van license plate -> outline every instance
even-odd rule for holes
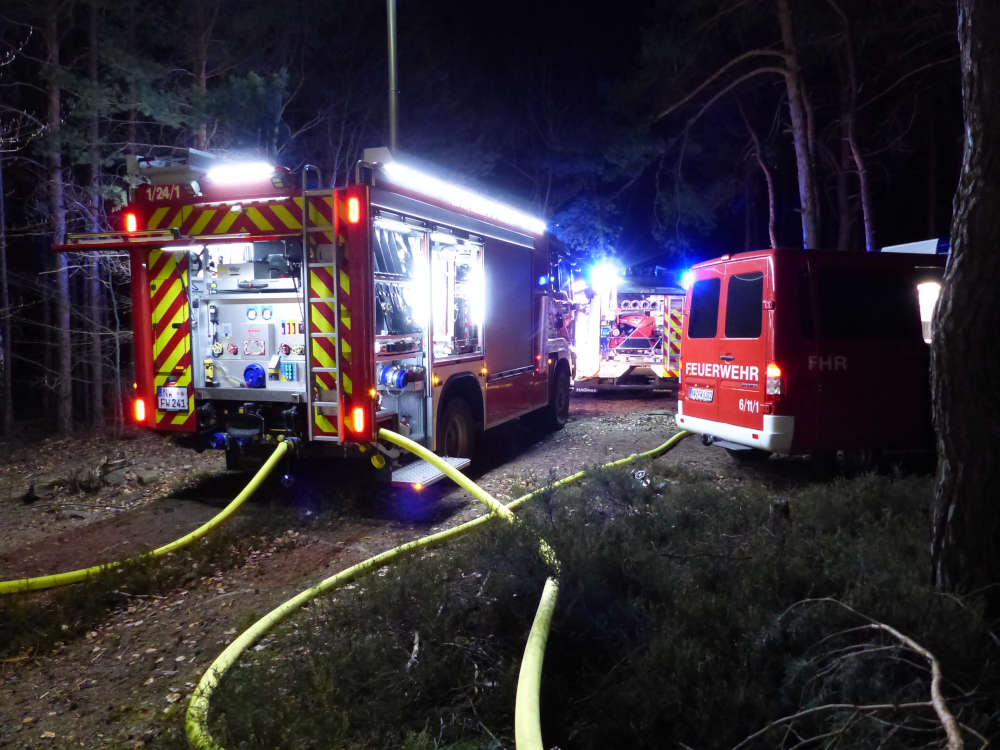
[[[186,387],[176,386],[159,386],[157,389],[157,409],[161,411],[165,411],[188,412],[188,393]]]
[[[711,402],[713,399],[714,390],[710,388],[693,387],[689,387],[688,392],[688,399],[696,401],[707,402]]]

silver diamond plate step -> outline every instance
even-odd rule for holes
[[[419,459],[393,471],[391,483],[395,486],[412,486],[416,484],[427,486],[436,482],[445,477],[444,473],[426,461]],[[461,469],[470,464],[472,459],[455,457],[441,457],[444,461],[456,469]]]

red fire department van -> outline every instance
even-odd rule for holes
[[[305,177],[268,165],[198,164],[132,166],[140,183],[125,213],[126,231],[72,236],[62,250],[127,250],[131,262],[136,384],[134,419],[145,427],[179,434],[198,447],[226,447],[228,464],[236,466],[242,454],[262,454],[283,437],[295,437],[305,454],[362,458],[398,483],[423,486],[443,476],[423,461],[403,465],[408,456],[377,438],[379,427],[397,431],[448,458],[454,467],[468,464],[478,432],[521,416],[539,414],[557,428],[567,420],[570,385],[570,345],[564,323],[572,308],[568,293],[557,289],[556,251],[542,221],[481,195],[438,180],[394,160],[381,148],[367,153],[349,185],[333,189],[304,189]]]
[[[725,447],[737,458],[762,457],[769,453],[816,454],[844,450],[919,450],[933,447],[929,382],[930,322],[944,267],[944,256],[905,254],[871,254],[772,249],[724,256],[693,266],[693,283],[685,297],[681,384],[678,395],[677,422],[680,427],[702,435],[705,443]]]

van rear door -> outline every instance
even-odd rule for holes
[[[679,394],[683,401],[683,415],[715,421],[718,415],[718,370],[711,365],[719,361],[718,345],[720,301],[725,264],[721,262],[695,269],[696,278],[687,297],[683,323],[685,334],[681,355],[683,364],[682,377],[682,389]]]
[[[726,265],[721,327],[716,358],[720,372],[718,387],[718,419],[725,423],[753,430],[760,430],[763,426],[765,377],[772,337],[770,331],[771,320],[764,309],[764,301],[773,299],[772,274],[766,273],[769,256],[729,261]]]

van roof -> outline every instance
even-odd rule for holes
[[[889,254],[858,252],[840,252],[833,250],[806,250],[794,248],[768,248],[757,250],[729,254],[694,264],[691,269],[697,269],[738,260],[748,260],[767,257],[805,259],[835,266],[847,266],[863,264],[869,267],[904,267],[908,265],[931,267],[944,267],[947,256],[915,253],[893,253]]]

